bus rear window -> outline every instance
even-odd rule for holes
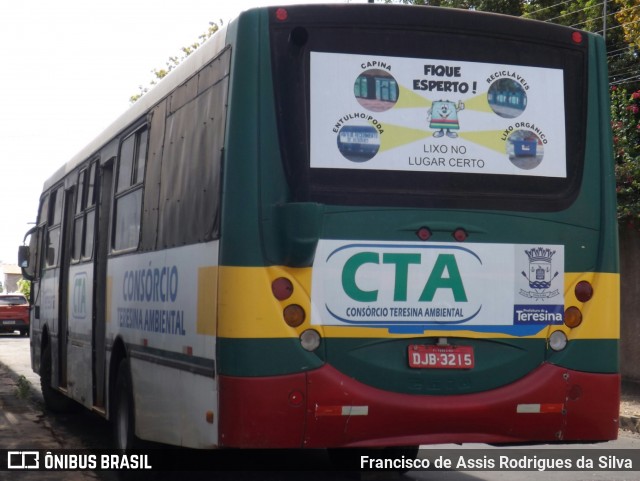
[[[414,9],[413,25],[393,23],[402,6],[373,10],[365,22],[342,18],[358,27],[345,29],[341,23],[327,24],[320,16],[295,16],[295,9],[290,9],[288,23],[272,23],[272,57],[274,64],[274,82],[279,108],[279,131],[284,162],[296,200],[334,204],[534,210],[557,210],[567,207],[575,198],[580,184],[584,151],[584,126],[586,46],[573,43],[567,30],[548,25],[538,25],[535,33],[519,28],[520,19],[505,22],[501,30],[494,30],[495,15],[462,13],[458,22],[442,24],[438,9]]]

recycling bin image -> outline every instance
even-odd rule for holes
[[[512,164],[519,169],[528,170],[533,170],[542,162],[544,155],[544,146],[535,133],[527,130],[517,130],[510,135],[506,143],[506,152]]]
[[[513,143],[514,151],[514,155],[518,157],[527,156],[531,156],[535,157],[537,154],[537,140],[514,140]]]

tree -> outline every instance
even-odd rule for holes
[[[31,282],[25,279],[19,279],[17,283],[18,291],[24,295],[28,299],[30,299],[31,283]]]
[[[609,79],[611,86],[611,111],[618,200],[618,219],[621,224],[640,229],[640,54],[640,7],[635,0],[614,0],[614,16],[616,24],[611,31],[615,30],[614,38],[618,43],[610,43],[608,38]]]
[[[618,219],[621,224],[631,225],[640,228],[640,60],[638,53],[640,45],[640,7],[635,0],[610,0],[606,2],[593,0],[575,0],[567,2],[558,2],[554,0],[530,1],[525,7],[525,16],[570,26],[599,33],[605,36],[611,89],[611,112],[618,200]]]
[[[640,5],[632,0],[615,0],[615,3],[619,5],[619,9],[615,15],[618,22],[622,27],[624,34],[624,38],[627,43],[634,46],[636,49],[640,48]]]
[[[640,89],[640,5],[634,5],[634,0],[615,0],[616,10],[614,14],[617,26],[613,29],[617,30],[618,44],[608,49],[609,55],[609,61],[610,81],[612,85],[624,88],[632,92]]]
[[[406,4],[429,6],[467,9],[506,14],[516,16],[520,16],[523,12],[524,0],[400,0],[399,3]],[[398,3],[398,1],[389,0],[385,0],[385,3]]]
[[[611,94],[612,100],[612,128],[614,136],[614,152],[616,163],[616,174],[618,201],[618,220],[630,227],[640,228],[640,89],[630,94],[626,89],[613,86]]]
[[[221,28],[214,22],[209,22],[209,26],[206,32],[202,33],[191,45],[180,48],[181,55],[169,57],[164,68],[156,69],[152,70],[154,77],[150,82],[148,87],[139,86],[139,92],[130,97],[130,103],[134,103],[138,100],[154,86],[180,64],[190,55],[201,46]],[[219,24],[222,25],[222,19]]]

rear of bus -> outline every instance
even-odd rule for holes
[[[230,29],[233,52],[223,187],[219,286],[218,365],[220,397],[220,445],[243,447],[322,447],[399,446],[452,442],[604,441],[617,437],[619,392],[618,358],[619,286],[613,169],[611,156],[604,42],[594,35],[548,24],[492,14],[424,7],[338,5],[249,10]]]

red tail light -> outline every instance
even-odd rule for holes
[[[577,299],[581,302],[585,302],[589,301],[592,297],[594,292],[591,284],[587,281],[580,281],[576,286],[574,291]]]
[[[456,241],[461,242],[465,241],[468,237],[468,233],[462,228],[459,228],[454,231],[453,236]]]
[[[276,11],[275,16],[276,14],[276,19],[280,21],[284,21],[287,20],[288,16],[288,13],[286,9],[282,8],[278,8]]]
[[[420,240],[424,241],[428,240],[431,236],[432,234],[429,228],[425,227],[421,227],[416,233],[416,234]]]
[[[275,279],[272,283],[272,292],[275,298],[279,300],[285,300],[289,298],[293,293],[293,286],[290,280],[283,277]]]

